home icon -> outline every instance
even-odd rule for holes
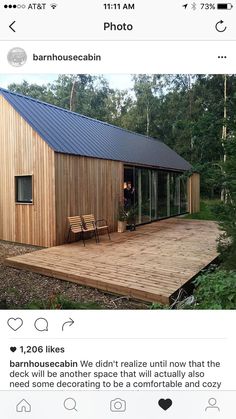
[[[31,411],[31,405],[24,399],[22,399],[16,406],[16,411],[19,413],[30,413]]]

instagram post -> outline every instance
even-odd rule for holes
[[[7,309],[53,309],[57,308],[138,309],[162,308],[191,309],[236,309],[234,226],[234,118],[236,104],[234,94],[236,80],[234,75],[97,75],[76,75],[30,75],[24,75],[21,82],[6,84],[16,76],[2,76],[1,100],[2,186],[1,250],[2,254],[1,306]]]
[[[1,417],[5,419],[77,418],[92,419],[105,418],[234,419],[235,382],[236,260],[236,106],[235,3],[163,2],[153,0],[117,3],[65,1],[38,3],[24,1],[20,3],[2,2],[0,6],[0,344],[0,395]]]
[[[4,195],[1,224],[1,305],[4,315],[9,341],[4,357],[10,364],[3,366],[7,389],[18,393],[14,404],[7,400],[6,407],[14,418],[27,413],[36,418],[53,407],[60,417],[67,417],[68,412],[83,414],[89,418],[95,417],[97,409],[112,417],[116,412],[128,417],[144,416],[147,404],[153,418],[157,412],[173,417],[181,411],[181,404],[187,395],[186,415],[198,397],[196,415],[218,417],[230,413],[230,394],[226,390],[234,385],[227,373],[234,358],[229,319],[235,307],[234,234],[234,147],[235,75],[184,75],[178,74],[98,75],[86,74],[34,75],[19,76],[1,75],[1,171],[1,190]],[[38,391],[42,391],[44,406],[37,412],[39,398]],[[190,319],[189,331],[178,325],[186,323],[185,314]],[[153,323],[152,313],[158,313],[158,328]],[[143,394],[143,403],[138,403],[136,393]],[[56,326],[52,312],[59,312]],[[105,324],[112,324],[108,336],[106,329]],[[95,408],[87,407],[92,397]],[[70,315],[63,316],[63,310],[69,310]],[[174,358],[170,343],[175,345]],[[228,396],[218,398],[221,391]],[[126,347],[116,343],[126,341]],[[90,342],[96,343],[96,351]]]

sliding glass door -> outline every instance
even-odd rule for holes
[[[141,169],[141,201],[141,205],[142,223],[150,222],[151,220],[151,171],[148,169]]]
[[[187,212],[188,203],[187,188],[187,177],[180,173],[136,167],[125,167],[125,189],[128,185],[132,190],[130,204],[130,210],[133,214],[136,224],[141,224],[160,219],[181,214]]]
[[[171,173],[169,174],[170,182],[170,215],[172,216],[180,214],[180,181],[179,174],[175,173]]]
[[[180,177],[180,213],[186,213],[188,210],[188,193],[187,189],[188,185],[188,180],[186,176],[182,175]]]
[[[151,181],[151,219],[153,220],[157,220],[158,218],[158,172],[153,170],[152,169],[151,176],[152,176]]]
[[[151,172],[149,169],[137,168],[135,170],[135,203],[136,223],[139,224],[146,223],[151,221],[151,184],[152,186]]]
[[[157,211],[157,218],[155,219],[159,219],[164,218],[170,216],[169,197],[169,176],[168,172],[160,171],[157,172],[158,179],[157,200],[158,198]]]

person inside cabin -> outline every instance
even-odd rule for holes
[[[132,182],[130,181],[126,182],[125,181],[124,188],[124,197],[125,209],[128,210],[131,208],[134,202],[134,195],[135,189],[136,188],[132,187]]]

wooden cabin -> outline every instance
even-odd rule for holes
[[[94,213],[96,218],[105,218],[114,232],[117,228],[119,202],[123,197],[125,184],[131,183],[134,190],[134,199],[136,210],[136,224],[141,224],[189,212],[199,211],[199,175],[195,173],[190,177],[186,176],[192,166],[161,141],[138,134],[25,96],[0,89],[0,240],[16,242],[48,247],[65,243],[66,221],[68,216]]]

